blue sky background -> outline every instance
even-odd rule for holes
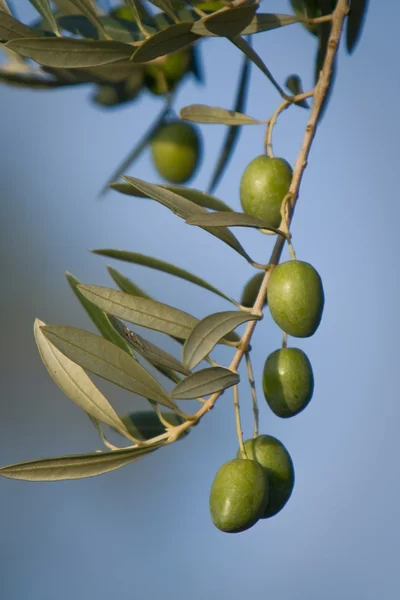
[[[400,528],[398,424],[400,417],[397,376],[399,319],[397,222],[400,217],[397,186],[399,124],[398,27],[400,8],[397,2],[372,2],[362,40],[351,59],[341,50],[335,91],[313,147],[293,225],[294,242],[298,258],[312,262],[322,276],[326,294],[325,315],[316,336],[292,343],[306,351],[313,365],[316,381],[314,399],[305,411],[292,420],[280,420],[269,411],[261,396],[261,430],[281,438],[293,457],[297,482],[290,502],[280,514],[239,535],[225,535],[213,527],[208,512],[209,489],[216,470],[236,453],[237,446],[231,397],[226,392],[213,412],[184,440],[117,472],[82,481],[34,484],[0,479],[0,596],[8,600],[119,599],[131,597],[190,599],[265,596],[278,600],[395,599],[399,597],[398,565]],[[100,201],[95,197],[109,174],[134,145],[162,103],[146,94],[135,104],[109,113],[89,103],[89,89],[31,92],[1,86],[2,152],[0,164],[1,268],[3,282],[1,295],[0,462],[4,464],[46,456],[92,451],[100,446],[87,418],[56,387],[40,362],[32,332],[34,318],[92,329],[64,279],[67,270],[86,283],[112,285],[105,268],[111,261],[89,254],[88,248],[111,247],[147,253],[189,269],[236,297],[253,271],[241,257],[204,232],[188,226],[161,206],[111,193]],[[242,56],[224,40],[209,40],[201,49],[207,72],[206,88],[189,81],[178,95],[176,108],[195,102],[230,107]],[[306,89],[312,85],[315,39],[297,25],[254,37],[255,47],[280,82],[293,72],[301,74]],[[114,262],[115,266],[159,299],[200,316],[230,307],[206,291],[142,268]],[[262,152],[263,130],[257,127],[244,130],[228,172],[215,194],[239,211],[239,179],[248,162]],[[275,131],[275,152],[293,162],[299,149],[308,113],[295,107],[284,114]],[[266,119],[280,100],[268,81],[253,68],[247,113]],[[254,366],[259,390],[264,358],[280,344],[280,332],[267,314],[254,335]],[[192,186],[204,190],[224,136],[224,127],[203,126],[205,156]],[[274,240],[242,229],[237,235],[259,262],[267,261]],[[144,406],[125,392],[100,383],[119,411]],[[128,173],[150,181],[159,181],[147,153]],[[244,378],[240,388],[245,436],[251,435],[250,395]],[[287,1],[270,1],[264,11],[288,12]],[[19,16],[34,15],[18,0]],[[231,354],[226,350],[217,357],[227,365]]]

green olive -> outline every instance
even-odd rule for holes
[[[167,55],[163,61],[149,64],[145,69],[145,85],[151,92],[157,95],[162,95],[174,89],[188,71],[190,64],[191,52],[185,49]]]
[[[160,175],[169,182],[181,184],[187,182],[193,175],[199,162],[201,148],[200,137],[197,129],[194,125],[186,123],[182,121],[173,121],[163,126],[154,137],[151,143],[152,157],[156,168]]]
[[[292,7],[295,13],[298,17],[315,18],[319,17],[323,14],[318,4],[318,0],[291,0]],[[311,34],[317,35],[319,30],[318,24],[313,24],[301,23]]]
[[[295,337],[310,337],[315,333],[320,323],[324,305],[324,293],[321,279],[317,271],[309,263],[297,260],[291,260],[280,264],[273,269],[268,285],[268,302],[271,314],[274,320],[281,329],[288,334]]]
[[[243,290],[241,300],[241,304],[246,307],[249,308],[253,307],[260,288],[262,282],[264,277],[264,273],[262,272],[255,275],[248,281]],[[267,303],[267,298],[264,303],[264,307]]]
[[[286,160],[281,158],[271,158],[265,155],[261,155],[252,160],[246,168],[242,176],[240,187],[240,198],[243,211],[248,214],[259,218],[263,220],[268,224],[274,227],[279,227],[281,220],[281,214],[280,214],[282,202],[289,189],[292,177],[292,168]]]
[[[279,440],[272,436],[268,435],[260,435],[253,439],[246,440],[244,444],[246,459],[255,460],[263,467],[266,472],[269,484],[269,500],[263,518],[273,517],[285,506],[291,495],[294,487],[295,479],[294,469],[292,460],[286,448]],[[240,449],[236,457],[243,458]]]
[[[264,395],[267,402],[272,411],[279,417],[286,418],[296,415],[302,411],[308,404],[313,396],[314,386],[314,380],[312,366],[307,356],[302,350],[295,348],[282,348],[272,353],[268,356],[264,366],[263,377],[263,385]]]
[[[255,461],[243,459],[234,459],[221,466],[215,477],[211,488],[209,505],[212,520],[216,527],[224,532],[235,533],[243,531],[253,526],[264,514],[268,501],[268,481],[264,469]]]

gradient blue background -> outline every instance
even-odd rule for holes
[[[208,508],[209,487],[219,465],[233,457],[237,445],[230,394],[224,394],[214,411],[184,441],[111,474],[81,481],[40,484],[0,480],[0,597],[9,600],[164,598],[184,599],[268,597],[276,600],[397,599],[399,595],[399,428],[398,363],[399,305],[397,224],[400,215],[397,188],[399,124],[398,27],[400,8],[397,2],[372,2],[361,42],[351,59],[341,50],[335,91],[313,147],[293,225],[294,242],[298,257],[313,263],[323,277],[327,302],[322,323],[314,338],[294,342],[308,353],[316,376],[315,396],[306,411],[293,420],[278,420],[261,401],[261,429],[280,438],[292,454],[296,471],[296,486],[289,504],[279,515],[239,535],[224,535],[211,524]],[[242,258],[203,231],[189,227],[156,203],[127,198],[112,192],[99,202],[97,192],[116,165],[128,153],[162,103],[146,94],[134,106],[106,112],[88,102],[89,89],[33,92],[0,87],[2,151],[0,166],[1,221],[0,462],[4,464],[46,456],[91,451],[101,446],[87,418],[57,389],[40,362],[32,332],[34,318],[92,329],[63,277],[66,269],[86,283],[112,285],[105,268],[108,261],[90,254],[88,248],[113,247],[151,254],[193,271],[238,298],[252,270]],[[209,40],[201,49],[208,76],[206,89],[189,82],[179,93],[176,107],[196,102],[229,107],[242,57],[225,40]],[[254,37],[255,47],[282,83],[289,73],[300,72],[307,89],[311,86],[316,42],[298,25]],[[230,307],[208,292],[143,268],[113,262],[115,266],[161,300],[201,316]],[[262,150],[263,130],[247,128],[216,194],[239,210],[238,186],[244,166]],[[299,149],[307,113],[297,107],[284,114],[275,131],[275,152],[293,161]],[[269,117],[280,98],[262,75],[253,68],[248,113],[259,118]],[[254,335],[254,363],[258,387],[265,357],[280,344],[280,333],[267,313]],[[204,125],[205,157],[192,186],[204,190],[224,136],[224,127]],[[273,240],[242,229],[237,234],[256,259],[266,262]],[[122,391],[100,383],[119,411],[144,405]],[[245,377],[240,391],[245,435],[251,434],[251,408]],[[128,172],[151,181],[158,180],[147,154]],[[287,1],[265,2],[264,11],[288,12]],[[19,15],[31,17],[34,13],[18,0]],[[219,352],[220,360],[229,363],[229,351]]]

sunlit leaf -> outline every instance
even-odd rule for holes
[[[92,250],[93,253],[115,259],[131,263],[148,267],[177,277],[183,279],[210,291],[227,300],[233,302],[230,298],[222,292],[206,281],[195,275],[181,268],[169,263],[152,257],[137,253],[132,252],[107,249]],[[123,288],[116,279],[114,279],[119,287]],[[123,290],[130,294],[132,292],[127,292],[127,288]]]
[[[239,212],[217,212],[200,215],[191,216],[185,221],[190,225],[194,225],[204,227],[218,227],[223,226],[232,227],[236,226],[241,227],[248,227],[267,230],[280,234],[286,237],[286,234],[279,229],[272,226],[260,219],[251,215]]]
[[[216,187],[226,168],[233,153],[241,131],[241,127],[231,126],[227,131],[220,155],[208,187],[208,192],[212,192]],[[234,105],[234,112],[242,112],[245,108],[246,101],[250,77],[251,68],[251,64],[248,58],[244,56],[244,59],[239,78],[238,88]]]
[[[43,333],[54,346],[74,362],[96,375],[132,392],[171,408],[171,403],[165,391],[155,378],[141,365],[119,347],[99,336],[73,327],[65,326],[47,326],[42,328]]]
[[[15,464],[0,468],[0,476],[27,481],[54,481],[78,479],[94,476],[106,473],[120,468],[161,447],[165,443],[161,442],[144,448],[139,447],[87,454],[82,454],[36,460],[32,461]]]
[[[189,216],[207,213],[206,209],[199,206],[177,194],[157,185],[148,183],[140,179],[129,177],[123,179],[153,199],[159,202],[183,219],[187,219]],[[204,229],[228,245],[235,250],[248,261],[253,262],[237,239],[228,229],[222,227],[220,228]]]
[[[73,362],[62,353],[54,346],[48,340],[44,335],[41,327],[46,324],[36,318],[34,326],[34,333],[37,346],[42,360],[51,377],[60,388],[75,404],[89,415],[103,423],[112,427],[124,435],[128,433],[126,428],[108,401],[90,379],[82,368]]]
[[[175,400],[193,399],[198,397],[207,396],[213,393],[221,391],[230,387],[238,383],[240,378],[237,374],[225,368],[219,367],[211,367],[197,372],[190,375],[183,380],[172,390],[171,395]]]
[[[187,375],[189,372],[175,357],[170,354],[129,329],[120,320],[115,317],[111,316],[110,321],[115,329],[123,339],[125,339],[132,348],[154,365],[168,368],[182,374]]]
[[[353,52],[360,38],[364,24],[368,8],[369,0],[351,0],[350,5],[350,12],[347,18],[346,41],[347,50],[350,55]]]
[[[192,23],[180,23],[172,25],[149,38],[140,46],[132,56],[132,60],[137,63],[147,62],[157,58],[184,48],[198,39],[197,35],[191,32]]]
[[[304,91],[301,79],[297,74],[291,74],[286,80],[285,85],[293,95],[301,95]],[[296,102],[295,104],[301,107],[305,108],[309,108],[309,104],[307,103],[306,99]]]
[[[198,205],[211,210],[224,211],[231,211],[232,209],[222,201],[214,196],[205,193],[199,190],[183,186],[163,184],[159,186],[171,191],[185,198]],[[110,185],[110,188],[123,194],[137,197],[148,198],[148,196],[128,183],[121,183],[117,182]]]
[[[207,124],[216,124],[233,125],[237,126],[242,125],[251,125],[265,123],[249,116],[235,111],[222,108],[198,104],[194,104],[181,109],[179,114],[182,119]]]
[[[0,39],[7,42],[15,39],[24,38],[32,38],[40,35],[36,30],[35,30],[25,25],[16,19],[10,14],[1,10],[0,11]]]
[[[78,287],[81,282],[69,273],[66,273],[67,280],[77,298],[97,328],[104,338],[117,345],[130,354],[132,354],[129,345],[121,339],[121,336],[116,333],[114,328],[111,324],[109,319],[105,313],[95,305],[88,300],[85,296],[83,296]]]
[[[182,339],[186,339],[199,320],[194,317],[178,309],[153,300],[130,295],[123,292],[100,286],[88,286],[79,286],[80,291],[92,302],[108,313],[121,319],[137,325],[165,333]]]
[[[44,66],[60,68],[81,68],[102,65],[119,61],[127,58],[131,55],[132,49],[129,45],[111,41],[102,41],[82,40],[70,38],[26,38],[24,39],[17,39],[7,43],[7,47],[23,56],[31,59]]]
[[[294,23],[298,22],[298,18],[292,15],[278,14],[261,13],[255,15],[252,20],[250,24],[240,33],[243,35],[247,35],[254,34],[275,29],[284,26],[290,25]]]
[[[206,317],[199,322],[185,342],[183,349],[182,362],[190,371],[201,362],[212,350],[218,342],[230,332],[240,325],[251,320],[255,320],[260,317],[239,311],[226,311],[212,314]]]

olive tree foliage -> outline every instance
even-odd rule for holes
[[[211,487],[210,512],[215,525],[226,532],[243,531],[262,518],[274,516],[289,499],[295,481],[292,460],[285,447],[274,437],[259,432],[258,403],[251,359],[251,337],[266,309],[282,331],[282,345],[266,359],[262,383],[265,399],[275,414],[288,419],[305,409],[313,395],[314,373],[305,352],[288,345],[288,337],[308,338],[315,333],[322,317],[324,301],[323,284],[315,268],[295,257],[290,227],[312,143],[332,89],[340,43],[352,54],[359,38],[367,9],[367,0],[291,0],[292,14],[264,13],[259,0],[126,0],[119,3],[95,0],[29,0],[38,13],[33,23],[22,23],[17,17],[21,2],[0,0],[0,41],[4,59],[0,66],[0,83],[34,90],[90,85],[94,102],[108,109],[136,101],[143,92],[159,95],[162,107],[145,134],[105,184],[102,193],[111,188],[125,195],[148,198],[166,207],[191,227],[199,227],[231,248],[255,269],[255,276],[245,285],[241,300],[234,299],[196,275],[162,260],[134,252],[111,249],[97,249],[94,253],[160,271],[185,280],[225,299],[227,310],[199,318],[156,300],[113,267],[108,270],[117,288],[81,284],[71,273],[66,275],[73,292],[98,329],[98,335],[69,326],[54,326],[35,320],[34,333],[40,356],[51,377],[64,393],[89,416],[105,448],[89,454],[40,459],[0,468],[0,476],[31,481],[52,481],[90,477],[115,470],[186,436],[211,410],[222,394],[232,393],[238,439],[238,455],[220,468]],[[204,84],[199,58],[201,48],[211,37],[222,37],[244,56],[232,107],[227,108],[196,104],[175,109],[175,91],[192,76]],[[316,41],[315,86],[304,92],[300,76],[289,73],[285,82],[276,81],[272,67],[252,48],[252,37],[300,22]],[[265,129],[265,154],[254,159],[243,173],[240,190],[243,212],[236,212],[212,194],[224,174],[244,126],[259,126]],[[294,167],[273,152],[274,126],[287,110],[308,110],[309,117]],[[196,169],[201,151],[200,124],[225,124],[226,133],[218,160],[205,192],[186,185]],[[276,91],[277,103],[274,113],[261,120],[245,114],[251,66],[261,71]],[[120,416],[90,378],[91,373],[148,400],[149,409]],[[269,261],[263,265],[252,258],[231,231],[236,227],[249,227],[276,239]],[[149,145],[154,163],[166,183],[159,186],[124,173]],[[253,439],[243,441],[238,392],[240,377],[248,377],[254,417]],[[180,356],[172,355],[135,332],[131,325],[158,331],[175,340],[181,349]],[[232,353],[230,365],[220,365],[213,359],[213,350],[223,343]],[[126,440],[122,447],[109,442],[107,428]],[[187,413],[187,400],[197,400],[198,410]],[[290,261],[279,262],[286,243],[290,252]]]

